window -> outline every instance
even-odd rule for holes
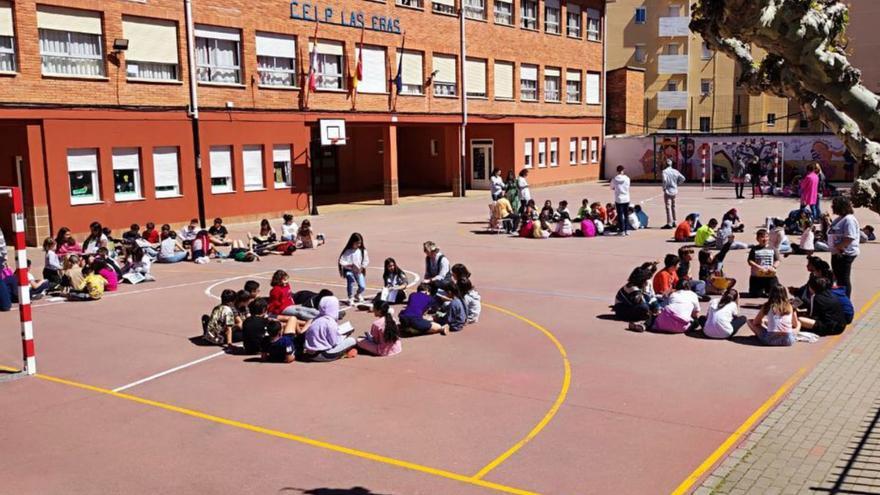
[[[665,51],[666,55],[677,55],[679,54],[680,46],[678,43],[670,43],[665,46]]]
[[[14,41],[14,34],[12,18],[12,4],[5,0],[0,0],[0,72],[12,72],[16,71]]]
[[[198,81],[226,84],[241,84],[240,51],[240,33],[237,29],[200,25],[196,25],[195,32],[197,76]]]
[[[494,98],[508,100],[513,99],[514,65],[512,62],[506,62],[496,61],[494,65]]]
[[[587,8],[587,39],[591,41],[601,41],[601,15],[599,10]]]
[[[264,190],[263,160],[263,148],[259,145],[244,146],[243,153],[244,191]]]
[[[434,96],[456,96],[457,92],[456,90],[457,86],[456,77],[457,73],[456,66],[456,57],[449,55],[433,55],[433,68],[436,73],[433,80],[434,92]]]
[[[70,201],[72,205],[95,203],[100,201],[98,170],[98,149],[69,149],[67,153],[67,162],[70,190]]]
[[[538,167],[542,168],[546,167],[546,159],[547,139],[540,139],[538,143]]]
[[[560,101],[560,68],[545,67],[544,72],[544,101],[555,102]]]
[[[646,7],[637,7],[635,10],[635,24],[646,24],[647,16]]]
[[[209,155],[210,164],[211,192],[215,194],[233,192],[232,165],[232,148],[229,146],[215,146],[210,148]]]
[[[681,14],[681,6],[677,4],[672,4],[668,6],[668,16],[671,17],[679,17]]]
[[[586,104],[601,104],[600,89],[600,73],[588,72],[586,76]]]
[[[117,201],[122,201],[142,198],[140,178],[140,157],[138,148],[123,148],[112,150],[112,162],[114,181],[114,199]]]
[[[274,185],[276,189],[288,188],[293,186],[292,169],[292,153],[290,145],[273,145],[273,167]]]
[[[156,198],[163,198],[179,196],[180,192],[178,170],[179,170],[178,149],[175,147],[156,147],[153,151],[154,185]]]
[[[577,165],[577,160],[578,140],[577,138],[570,138],[569,153],[569,165]]]
[[[549,33],[558,34],[560,33],[560,4],[559,0],[545,0],[545,13],[544,24],[545,32]]]
[[[537,66],[523,64],[520,68],[520,98],[524,101],[537,101],[538,97],[538,85],[537,74],[538,70]]]
[[[343,55],[343,43],[339,42],[322,41],[318,41],[316,47],[310,41],[309,54],[314,49],[317,53],[316,57],[317,65],[315,71],[316,85],[317,89],[332,90],[340,90],[344,89],[343,65],[344,60]]]
[[[598,163],[599,161],[598,157],[599,149],[599,139],[595,137],[591,138],[590,153],[590,159],[591,163]]]
[[[409,95],[423,95],[423,52],[407,51],[397,53],[397,66],[400,67],[400,75],[402,83],[400,94]]]
[[[700,90],[702,96],[706,96],[711,95],[712,91],[712,79],[701,79],[701,83]]]
[[[537,30],[537,21],[538,3],[534,0],[521,0],[520,8],[521,24],[522,29]]]
[[[570,37],[577,38],[581,38],[581,11],[579,6],[567,2],[567,12],[566,16],[567,20],[566,27],[567,25],[567,35]]]
[[[589,140],[585,137],[580,138],[580,161],[582,164],[586,164],[588,160],[588,146]]]
[[[708,60],[712,58],[714,53],[712,49],[711,48],[710,49],[708,45],[705,41],[701,43],[701,59],[704,60]]]
[[[396,4],[400,6],[416,8],[421,9],[423,8],[423,4],[422,0],[396,0]]]
[[[432,4],[432,8],[433,12],[442,14],[455,15],[456,13],[455,4],[455,0],[433,0]]]
[[[550,141],[550,167],[558,167],[558,158],[559,138],[552,138]]]
[[[580,103],[581,99],[581,71],[577,70],[568,70],[566,73],[566,101],[569,103]]]
[[[277,87],[297,87],[296,61],[296,42],[293,36],[279,34],[256,32],[256,48],[259,82],[260,86]]]
[[[647,59],[646,48],[644,44],[636,44],[634,48],[634,60],[638,63],[645,63]]]
[[[37,23],[39,34],[42,74],[47,75],[59,75],[92,77],[104,75],[101,16],[98,12],[67,9],[40,5],[37,9]]]
[[[485,5],[485,0],[463,0],[464,10],[465,16],[468,18],[480,20],[486,20]]]
[[[357,91],[360,93],[369,93],[380,94],[387,93],[388,89],[388,79],[386,75],[386,52],[384,47],[368,46],[363,46],[358,49],[362,61],[363,79],[358,82]]]
[[[513,25],[513,2],[506,0],[496,0],[493,2],[494,16],[494,20],[496,24],[509,25]]]
[[[465,68],[466,74],[466,97],[486,98],[486,60],[476,59],[467,59]]]
[[[768,113],[767,118],[767,126],[770,127],[775,127],[776,123],[776,114],[774,113]]]
[[[677,118],[673,117],[670,117],[665,119],[665,128],[669,130],[672,130],[677,129]]]
[[[666,91],[675,92],[673,91],[678,91],[678,81],[674,80],[671,80],[667,82],[666,87]]]
[[[163,80],[175,81],[179,79],[178,66],[177,24],[172,21],[124,16],[122,20],[123,36],[129,40],[129,46],[125,54],[126,77],[130,79]]]
[[[524,168],[529,169],[533,167],[533,157],[534,139],[525,139],[524,144]]]
[[[700,131],[703,132],[711,132],[711,118],[709,117],[700,117]]]

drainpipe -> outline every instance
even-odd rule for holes
[[[193,145],[195,161],[196,186],[198,215],[199,221],[202,228],[206,228],[206,219],[202,168],[198,101],[197,86],[197,72],[195,60],[195,50],[194,27],[191,0],[184,0],[187,41],[187,55],[189,74],[188,80],[189,84],[190,100],[189,115],[191,119]]]
[[[602,81],[601,85],[602,97],[602,118],[601,129],[602,157],[600,165],[602,172],[600,176],[604,175],[604,171],[607,165],[606,159],[607,113],[607,106],[608,102],[607,93],[607,4],[602,13],[601,39],[602,41]],[[624,127],[624,134],[626,134],[626,128],[627,124],[625,122]],[[585,87],[586,78],[584,79],[584,91]]]
[[[461,86],[461,100],[462,98],[461,113],[462,117],[460,129],[460,174],[459,189],[461,197],[465,197],[466,193],[466,173],[467,169],[466,152],[466,129],[468,117],[466,79],[466,72],[465,68],[466,62],[466,40],[465,17],[464,0],[460,1],[460,50],[461,54],[460,58]]]

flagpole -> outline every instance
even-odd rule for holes
[[[356,109],[357,102],[357,98],[359,91],[358,87],[359,87],[362,76],[362,57],[364,45],[365,27],[365,23],[362,27],[362,32],[356,65],[355,74],[355,78],[358,80],[354,87],[353,101],[352,110]]]
[[[461,78],[461,115],[460,138],[460,168],[459,172],[460,178],[458,186],[461,197],[465,197],[466,193],[466,176],[467,167],[466,144],[466,130],[468,118],[467,93],[466,84],[466,40],[465,17],[465,10],[462,0],[460,8],[460,50],[461,54],[460,58]]]
[[[318,38],[317,39],[319,23],[318,18],[316,15],[315,24],[315,29],[313,39],[313,47],[312,54],[310,54],[309,70],[306,82],[306,89],[304,106],[307,111],[309,108],[309,98],[311,91],[311,82],[315,69],[314,64],[317,52]]]
[[[402,79],[402,70],[403,60],[405,48],[406,32],[404,30],[403,35],[401,48],[399,56],[399,60],[397,74],[395,78],[395,94],[392,109],[393,112],[396,112],[396,106],[398,97],[403,84]]]

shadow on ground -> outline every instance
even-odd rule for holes
[[[279,493],[286,494],[320,495],[392,495],[382,493],[374,492],[366,488],[358,486],[350,488],[322,488],[306,489],[291,487],[286,487],[279,490]]]

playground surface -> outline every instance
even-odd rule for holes
[[[8,493],[246,493],[367,494],[592,493],[639,494],[693,490],[730,448],[842,339],[827,339],[788,348],[764,348],[745,336],[726,342],[686,336],[628,332],[625,324],[607,319],[614,295],[634,266],[678,249],[664,223],[662,194],[658,185],[634,186],[632,199],[643,204],[653,227],[626,237],[532,240],[485,233],[488,192],[474,191],[465,199],[434,198],[394,207],[336,208],[311,220],[329,239],[323,248],[264,258],[262,262],[156,265],[157,282],[127,286],[92,303],[36,301],[33,306],[38,376],[0,383],[0,443],[5,451],[0,483]],[[270,273],[279,268],[289,271],[293,290],[327,287],[344,297],[344,283],[334,266],[343,244],[352,231],[362,232],[372,261],[367,284],[375,289],[384,257],[394,257],[403,268],[421,275],[424,265],[421,242],[433,239],[452,263],[466,263],[484,303],[481,319],[458,334],[405,339],[402,354],[389,358],[360,357],[327,364],[266,364],[247,356],[225,354],[201,342],[200,315],[209,312],[223,288],[241,288],[245,280],[257,279],[267,295]],[[732,190],[685,187],[678,196],[679,217],[698,210],[705,221],[735,206],[748,227],[736,239],[751,243],[755,228],[768,215],[783,216],[798,204],[792,199],[734,200]],[[853,267],[854,301],[857,311],[876,301],[880,263],[877,245],[868,244]],[[532,190],[538,201],[567,199],[574,209],[584,197],[605,203],[612,197],[605,184],[582,184]],[[0,315],[0,365],[16,368],[21,360],[16,311]],[[785,258],[779,272],[784,285],[800,285],[807,279],[804,256]],[[726,272],[747,286],[746,251],[733,251],[725,261]],[[347,316],[359,334],[368,330],[372,315],[350,310]],[[874,213],[859,211],[861,223],[877,223]],[[246,226],[231,226],[232,236],[243,236]]]

